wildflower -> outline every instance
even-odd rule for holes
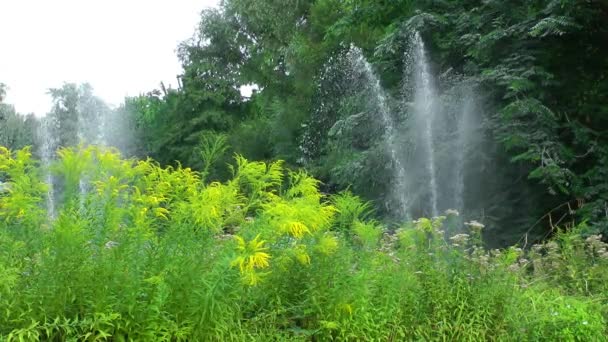
[[[588,236],[585,240],[586,242],[587,243],[591,245],[595,244],[597,242],[601,242],[602,235],[600,234],[596,234],[598,235],[592,235]]]
[[[467,222],[466,221],[465,225],[469,226],[472,231],[477,232],[481,232],[481,230],[486,226],[481,223],[475,220],[471,220],[473,221]]]
[[[604,243],[601,239],[602,239],[602,235],[598,234],[599,235],[592,235],[586,238],[585,242],[587,246],[592,253],[594,252],[598,254],[599,257],[603,258],[603,255],[606,254],[608,244]]]
[[[458,246],[466,244],[468,241],[470,236],[467,234],[463,234],[457,234],[449,238],[454,246]]]
[[[380,245],[379,251],[389,254],[392,254],[393,248],[394,250],[395,245],[398,240],[398,236],[395,234],[384,233],[381,242],[381,247]]]
[[[521,256],[523,253],[523,249],[522,249],[518,247],[515,247],[511,249],[519,256]]]
[[[238,266],[241,273],[245,273],[247,271],[251,271],[257,268],[261,269],[269,266],[270,255],[265,251],[269,248],[264,247],[265,241],[259,239],[259,235],[252,240],[248,242],[238,235],[234,237],[237,241],[237,249],[241,254],[232,262],[232,266]]]
[[[459,212],[457,210],[453,209],[449,209],[445,211],[445,213],[447,216],[451,216],[451,215],[455,216],[459,216]]]
[[[520,265],[518,263],[514,263],[514,264],[509,265],[507,269],[512,272],[516,272],[520,270]]]
[[[492,249],[491,251],[490,249],[490,253],[494,258],[498,258],[501,257],[503,253],[502,252],[500,249]]]
[[[558,244],[554,241],[550,241],[550,242],[545,245],[545,246],[549,252],[556,252],[559,248]]]
[[[302,238],[304,235],[310,233],[310,231],[308,227],[302,223],[300,222],[295,221],[287,223],[283,226],[283,230],[287,232],[293,236],[294,237],[298,239]]]
[[[488,267],[490,262],[490,258],[489,255],[485,254],[483,254],[478,256],[473,260],[477,261],[480,266],[484,267]]]

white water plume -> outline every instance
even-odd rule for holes
[[[45,182],[48,188],[46,196],[46,208],[49,219],[54,219],[56,215],[56,207],[54,190],[54,183],[50,168],[50,167],[56,147],[56,140],[53,134],[56,124],[51,116],[47,116],[41,120],[41,124],[38,131],[38,137],[40,141],[40,151],[39,151],[44,172],[45,172]]]
[[[434,127],[439,109],[437,103],[437,93],[434,88],[430,71],[429,65],[427,61],[424,43],[421,38],[420,34],[416,32],[413,37],[412,45],[414,58],[415,83],[414,112],[415,119],[423,127],[419,127],[422,132],[424,137],[423,142],[425,148],[426,158],[426,166],[429,178],[430,202],[431,213],[434,217],[438,215],[438,200],[439,194],[436,170],[435,132]]]
[[[405,185],[406,176],[403,158],[403,153],[399,147],[396,137],[398,133],[396,127],[388,101],[387,95],[382,87],[379,79],[373,70],[371,65],[365,58],[359,48],[352,46],[348,54],[354,69],[364,73],[365,77],[370,83],[370,90],[372,94],[372,99],[375,100],[376,108],[382,122],[384,129],[384,137],[386,146],[390,160],[395,183],[392,188],[392,196],[395,201],[400,212],[399,214],[403,219],[407,213],[408,203],[408,196]]]

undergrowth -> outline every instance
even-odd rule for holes
[[[485,250],[481,242],[482,223],[470,222],[464,227],[456,227],[453,210],[441,217],[410,222],[390,233],[370,215],[370,206],[348,192],[327,197],[319,192],[318,181],[303,172],[286,171],[280,162],[267,164],[236,157],[231,181],[203,183],[202,175],[187,168],[162,168],[152,161],[123,160],[116,152],[92,147],[59,150],[56,162],[47,169],[33,160],[28,149],[12,152],[0,148],[0,180],[4,183],[0,197],[0,339],[10,341],[90,341],[297,340],[312,341],[339,340],[481,340],[512,341],[529,340],[592,341],[605,340],[608,311],[608,251],[599,236],[581,237],[578,231],[559,232],[554,240],[525,251],[515,247],[502,250]],[[47,194],[54,193],[56,213],[48,213],[45,206]],[[43,180],[47,171],[54,174],[55,190],[51,192]]]

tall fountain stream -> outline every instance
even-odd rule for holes
[[[479,125],[477,100],[471,86],[460,77],[447,80],[440,80],[434,77],[423,39],[417,31],[411,35],[404,58],[402,90],[400,99],[393,98],[383,89],[380,79],[360,49],[352,46],[347,54],[349,73],[362,75],[365,84],[358,83],[353,86],[362,88],[376,124],[380,126],[382,143],[386,153],[387,167],[390,171],[390,185],[385,196],[391,216],[398,219],[404,219],[425,216],[436,216],[448,209],[464,210],[466,190],[467,160],[475,150]],[[352,112],[351,117],[358,115]]]

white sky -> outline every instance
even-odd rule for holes
[[[5,83],[9,87],[6,102],[15,105],[17,112],[43,115],[50,110],[50,96],[46,94],[48,88],[60,87],[64,82],[89,83],[93,86],[95,94],[114,106],[121,103],[126,95],[133,96],[159,87],[160,82],[164,81],[166,86],[176,86],[176,76],[181,70],[175,51],[178,43],[193,36],[199,22],[201,9],[218,5],[218,0],[0,0],[0,83]]]

